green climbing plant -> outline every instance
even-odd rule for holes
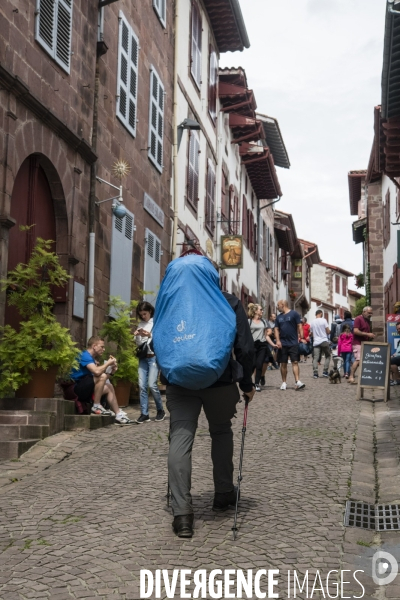
[[[135,354],[136,348],[135,338],[133,334],[135,327],[135,320],[133,314],[139,301],[134,300],[128,305],[118,297],[111,297],[108,303],[109,312],[112,316],[103,326],[99,334],[106,342],[106,353],[111,354],[117,359],[118,365],[118,369],[113,376],[113,381],[124,380],[136,383],[138,379],[138,359]]]

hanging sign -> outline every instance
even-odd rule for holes
[[[400,321],[400,314],[387,314],[386,316],[387,336],[387,340],[391,347],[391,354],[395,353],[398,343],[399,336],[397,332],[396,324]]]
[[[293,263],[294,267],[294,278],[302,278],[302,259],[294,259]]]
[[[221,268],[243,268],[243,237],[240,235],[222,235],[221,238]]]

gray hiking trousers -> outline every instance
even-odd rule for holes
[[[229,384],[225,386],[200,390],[191,390],[177,386],[168,385],[166,390],[167,408],[170,414],[170,442],[168,462],[169,483],[171,492],[171,504],[174,516],[193,514],[191,493],[192,457],[192,449],[201,409],[203,407],[209,423],[209,430],[212,442],[211,447],[211,456],[213,464],[213,475],[215,491],[221,493],[233,491],[233,435],[231,425],[231,420],[236,412],[236,405],[240,396],[236,384]]]

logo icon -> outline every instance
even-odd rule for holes
[[[371,352],[376,353],[380,351],[380,348],[379,347],[371,349]]]
[[[394,581],[398,573],[398,565],[397,561],[393,555],[384,551],[377,551],[372,558],[372,577],[374,582],[378,585],[386,585]]]
[[[182,320],[177,326],[177,328],[176,328],[178,332],[182,332],[185,331],[186,327],[186,322]]]

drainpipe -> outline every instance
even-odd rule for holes
[[[257,280],[257,296],[259,304],[260,302],[260,236],[260,231],[261,211],[259,203],[257,201],[257,229],[258,233],[257,248],[257,252],[256,256],[257,266],[256,276]]]
[[[172,259],[176,258],[177,252],[178,217],[178,128],[178,59],[178,37],[179,25],[178,4],[179,0],[176,0],[175,5],[174,28],[175,45],[174,50],[174,66],[173,89],[173,174],[173,221],[172,244],[172,252],[171,250]]]
[[[89,238],[88,261],[88,286],[87,309],[87,326],[86,333],[87,341],[93,334],[94,300],[94,283],[95,261],[95,203],[96,199],[95,192],[97,168],[97,163],[92,163],[90,170],[89,214]],[[97,58],[96,65],[95,82],[93,106],[93,119],[92,142],[92,149],[96,154],[97,148],[98,112],[99,86],[99,66]]]

